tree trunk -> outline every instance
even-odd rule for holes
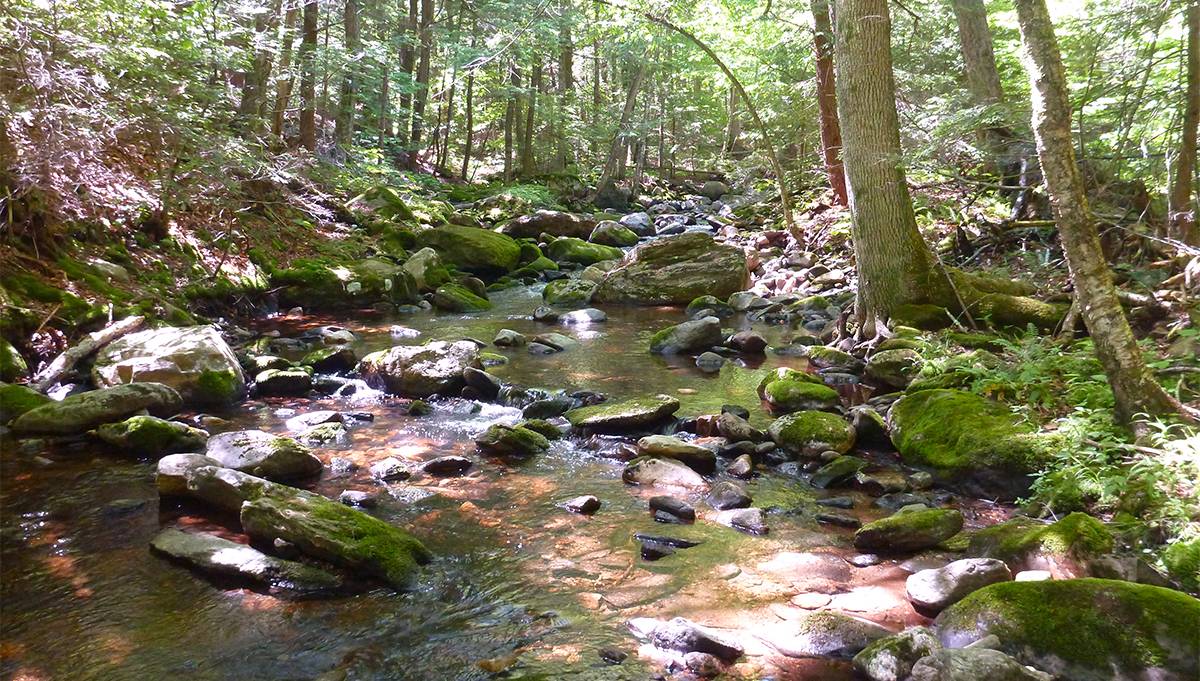
[[[973,100],[978,105],[994,105],[1003,101],[1003,94],[993,49],[993,42],[988,23],[986,9],[982,0],[952,0],[951,4],[957,21],[960,48],[964,63],[967,84]]]
[[[619,124],[614,134],[610,150],[594,193],[591,198],[593,200],[612,183],[625,148],[623,142],[624,134],[630,123],[637,98],[638,91],[645,76],[647,64],[645,60],[641,60],[631,80]]]
[[[405,140],[410,136],[416,54],[416,45],[418,41],[418,0],[408,0],[407,7],[408,11],[405,23],[405,30],[401,45],[399,57],[401,71],[405,74],[405,78],[401,83],[401,93],[399,99],[400,113],[400,119],[397,123],[398,134]]]
[[[252,135],[259,131],[263,112],[266,88],[270,75],[273,53],[270,41],[273,33],[278,24],[282,0],[273,0],[269,8],[264,8],[255,18],[255,33],[254,38],[255,54],[251,70],[247,76],[238,110],[238,116],[245,131]]]
[[[417,67],[416,88],[414,95],[412,129],[411,139],[412,149],[411,165],[415,165],[417,158],[417,150],[421,141],[423,132],[423,116],[428,103],[429,93],[429,84],[431,72],[432,25],[435,11],[433,0],[420,0],[421,11],[419,29],[419,62]]]
[[[299,60],[301,69],[300,86],[301,107],[300,116],[300,145],[311,152],[316,150],[315,99],[315,87],[316,83],[315,58],[318,24],[318,0],[305,0],[303,11],[303,29]]]
[[[356,81],[360,44],[358,12],[358,0],[345,0],[344,11],[344,30],[347,61],[340,92],[338,113],[335,123],[335,142],[343,147],[349,144],[353,134],[355,103],[357,91]]]
[[[843,154],[858,274],[857,314],[861,335],[876,335],[898,305],[922,302],[943,283],[944,277],[935,274],[933,255],[919,233],[903,169],[890,45],[890,18],[887,0],[838,0],[836,19],[835,61],[838,109],[844,137]]]
[[[283,134],[283,127],[288,103],[290,99],[294,78],[291,72],[291,63],[295,33],[295,26],[298,14],[297,8],[293,5],[288,9],[285,17],[281,50],[280,63],[276,79],[277,83],[276,94],[271,123],[271,134],[277,138],[281,138]]]
[[[1032,124],[1046,187],[1075,289],[1075,296],[1114,394],[1118,418],[1129,424],[1139,413],[1164,414],[1179,411],[1179,406],[1155,380],[1147,367],[1123,312],[1088,206],[1082,179],[1076,164],[1071,135],[1071,110],[1060,52],[1044,0],[1015,0],[1032,97]]]
[[[520,176],[525,177],[531,176],[536,173],[534,146],[537,97],[541,86],[542,76],[542,65],[540,57],[535,56],[531,66],[530,85],[526,104],[524,134],[522,138],[520,158]]]
[[[505,112],[504,127],[504,154],[503,177],[505,182],[509,182],[513,179],[514,155],[514,134],[518,116],[518,102],[520,83],[520,76],[515,63],[511,63],[508,68],[509,72],[509,87]]]
[[[1176,160],[1175,174],[1170,194],[1170,225],[1169,236],[1192,246],[1200,245],[1200,228],[1197,224],[1197,210],[1192,198],[1196,166],[1198,127],[1200,120],[1200,0],[1191,0],[1187,10],[1187,39],[1186,99],[1180,147]]]
[[[817,96],[822,156],[827,179],[834,192],[836,202],[840,205],[848,205],[845,172],[841,157],[842,141],[838,117],[832,39],[833,35],[830,23],[830,10],[828,0],[812,0],[812,12],[814,16],[814,45],[816,68]]]
[[[736,89],[730,86],[727,98],[727,124],[725,132],[725,138],[722,145],[722,153],[731,155],[734,150],[741,128],[741,124],[738,112],[738,102],[739,100]]]
[[[564,6],[563,16],[561,20],[559,34],[558,91],[558,109],[556,142],[557,148],[556,169],[563,170],[570,164],[572,160],[568,137],[570,115],[574,98],[574,45],[571,30],[570,2],[566,2]]]

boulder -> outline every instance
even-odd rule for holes
[[[685,309],[685,314],[690,318],[711,315],[721,318],[731,317],[735,312],[727,303],[713,295],[702,295],[692,300]],[[699,314],[706,311],[706,315]]]
[[[648,506],[656,521],[687,524],[695,521],[696,515],[694,507],[680,499],[666,495],[652,496],[648,501]]]
[[[718,510],[725,510],[749,507],[752,503],[752,499],[741,485],[727,480],[723,480],[713,484],[705,498],[706,503]]]
[[[515,218],[500,228],[501,232],[514,238],[528,238],[535,239],[544,233],[556,237],[572,237],[586,240],[598,223],[590,217],[554,210],[538,210],[533,213]]]
[[[859,675],[873,681],[904,681],[908,678],[914,664],[922,658],[940,651],[942,646],[935,633],[927,627],[913,627],[897,634],[876,640],[852,658],[854,668]]]
[[[709,180],[704,183],[701,188],[699,193],[703,196],[715,201],[724,195],[729,193],[729,187],[723,182],[715,180]]]
[[[510,236],[481,228],[449,224],[419,232],[416,237],[419,246],[433,248],[446,263],[452,264],[459,269],[483,276],[493,277],[505,274],[517,268],[520,262],[521,246]]]
[[[942,568],[921,570],[909,576],[906,582],[907,597],[917,611],[931,617],[975,591],[991,584],[1011,580],[1013,575],[1007,565],[1000,560],[985,558],[969,558],[952,562]]]
[[[501,424],[494,424],[475,439],[476,444],[481,451],[497,456],[528,457],[546,452],[549,447],[549,442],[546,437],[535,431],[521,426],[512,427]]]
[[[433,295],[432,300],[433,306],[443,311],[462,313],[484,311],[492,308],[491,302],[486,298],[458,283],[447,283],[437,288]]]
[[[638,440],[637,447],[640,455],[653,457],[673,459],[682,463],[702,474],[708,475],[714,473],[716,456],[712,450],[684,441],[672,436],[662,435],[649,435]]]
[[[31,389],[24,385],[0,383],[0,426],[35,408],[49,403],[53,401],[50,397]]]
[[[510,329],[502,329],[497,332],[492,344],[498,347],[517,347],[525,345],[528,341],[525,335]]]
[[[23,377],[28,373],[28,366],[24,359],[12,344],[4,338],[0,338],[0,381],[11,382]]]
[[[185,495],[220,510],[236,514],[245,502],[266,494],[290,494],[293,488],[245,473],[218,465],[196,465],[200,463],[194,460],[177,460],[174,465],[168,472],[172,475],[182,474],[185,484]]]
[[[627,247],[637,245],[639,238],[638,234],[617,222],[605,220],[597,224],[588,239],[594,243],[615,247]]]
[[[787,413],[811,410],[815,411],[832,410],[839,404],[839,396],[836,390],[826,385],[807,380],[784,379],[772,381],[766,385],[764,392],[768,403],[773,411],[779,413]]]
[[[319,474],[323,467],[321,460],[314,456],[308,448],[291,438],[277,436],[258,430],[224,432],[208,439],[205,455],[219,462],[222,466],[270,480],[277,481],[307,478]]]
[[[723,339],[719,318],[710,316],[668,327],[655,333],[650,339],[650,352],[656,354],[681,354],[702,352],[720,343]]]
[[[160,456],[171,453],[200,450],[204,448],[209,436],[207,432],[178,422],[168,421],[147,415],[137,415],[120,422],[100,425],[94,432],[96,437],[110,445],[137,456]]]
[[[1011,571],[1045,570],[1058,579],[1089,575],[1093,561],[1112,552],[1114,547],[1114,537],[1104,524],[1084,513],[1074,512],[1050,524],[1029,518],[1019,517],[973,532],[967,551],[969,555],[996,559],[1005,563]]]
[[[339,262],[314,259],[297,259],[286,268],[273,272],[270,279],[271,288],[277,289],[280,304],[285,307],[300,306],[308,310],[337,311],[369,307],[378,303],[388,303],[396,305],[415,303],[418,299],[418,290],[411,274],[402,267],[385,258],[368,258],[361,260]]]
[[[697,297],[705,294],[724,297],[745,288],[748,277],[745,255],[739,248],[716,243],[708,233],[693,232],[655,240],[639,245],[625,257],[620,266],[608,273],[598,289],[595,298],[596,302],[644,305],[686,305]]]
[[[855,533],[854,544],[859,551],[877,553],[907,553],[932,548],[961,531],[964,521],[961,512],[951,509],[925,509],[927,510],[902,511],[865,525]]]
[[[945,649],[939,650],[919,660],[913,666],[908,681],[1053,681],[1053,676],[1024,666],[1014,658],[992,649],[979,648],[977,649]]]
[[[789,657],[828,657],[851,658],[875,641],[889,636],[893,632],[873,622],[831,610],[819,610],[806,615],[798,620],[773,627],[771,633],[764,639],[782,654]]]
[[[631,622],[633,628],[649,629],[649,640],[655,647],[665,650],[686,653],[696,652],[709,654],[727,663],[732,663],[745,653],[741,645],[709,629],[684,618],[677,617],[667,622],[658,622],[648,627],[643,623]]]
[[[120,421],[145,410],[155,415],[168,417],[178,412],[182,405],[179,394],[172,388],[159,383],[149,382],[137,382],[71,395],[60,401],[46,403],[27,411],[11,422],[12,432],[18,435],[73,435],[85,432],[103,424]]]
[[[865,366],[866,375],[875,382],[891,388],[903,389],[911,383],[921,369],[922,359],[919,353],[911,349],[892,349],[875,352]]]
[[[1200,617],[1200,600],[1171,589],[1123,581],[1088,578],[1044,581],[1004,582],[981,588],[941,613],[934,624],[944,646],[957,649],[992,634],[999,638],[998,650],[1054,676],[1075,681],[1182,681],[1200,678],[1200,638],[1197,634]]]
[[[602,261],[620,259],[624,254],[619,248],[588,242],[578,238],[566,237],[556,239],[548,245],[546,252],[548,257],[558,263],[568,262],[584,265],[591,265]]]
[[[573,427],[598,432],[627,432],[651,428],[670,418],[680,407],[679,401],[672,397],[664,395],[636,398],[619,402],[610,402],[573,409],[563,414]]]
[[[731,442],[762,442],[767,437],[764,432],[754,427],[745,419],[733,413],[723,412],[717,419],[717,427],[719,434]]]
[[[395,346],[388,350],[369,354],[359,363],[359,371],[368,382],[382,387],[391,393],[409,397],[426,397],[436,394],[456,394],[465,384],[463,370],[470,367],[481,368],[478,345],[469,341],[452,342],[435,341],[413,346]]]
[[[772,440],[780,447],[794,454],[811,457],[830,450],[843,454],[853,447],[855,440],[855,432],[844,419],[838,415],[819,411],[801,411],[778,418],[770,425],[768,432]]]
[[[1044,467],[1061,442],[1054,436],[1040,434],[1004,405],[965,391],[942,389],[930,389],[907,394],[894,403],[889,414],[891,437],[905,464],[928,470],[939,483],[970,494],[1015,499],[1028,491],[1034,473]]]
[[[813,473],[810,479],[810,484],[817,489],[825,489],[831,486],[847,481],[868,465],[866,461],[858,457],[846,455],[842,455],[823,465]]]
[[[583,279],[560,279],[548,283],[543,290],[542,294],[544,301],[548,304],[558,306],[581,306],[589,303],[597,287],[597,283]]]
[[[435,290],[439,286],[450,281],[451,276],[438,254],[434,249],[427,247],[421,249],[410,255],[403,265],[403,269],[411,275],[417,290],[424,292]]]
[[[627,228],[640,237],[650,236],[654,235],[653,221],[649,214],[645,212],[633,212],[620,217],[619,224]]]
[[[640,457],[628,463],[622,473],[622,478],[625,483],[651,487],[668,487],[694,489],[701,489],[707,486],[702,476],[687,466],[674,460],[646,457]]]
[[[169,454],[158,460],[156,471],[156,486],[160,495],[167,496],[188,496],[187,481],[188,474],[193,470],[203,466],[220,467],[220,462],[204,455],[192,453]]]
[[[311,369],[297,368],[289,368],[285,369],[269,369],[259,372],[255,377],[255,392],[261,396],[300,396],[308,393],[312,386],[312,374]]]
[[[345,345],[335,345],[315,349],[308,353],[301,359],[300,364],[305,367],[310,367],[313,371],[323,373],[332,373],[349,371],[358,363],[358,356],[352,347]],[[263,369],[287,367],[272,366],[274,367],[263,367]]]
[[[716,522],[746,533],[756,535],[764,535],[768,533],[769,528],[765,520],[764,512],[758,508],[734,508],[718,512],[713,518]]]
[[[127,335],[109,344],[98,352],[92,371],[93,380],[99,388],[131,383],[155,382],[173,388],[188,406],[223,406],[242,398],[245,390],[245,378],[237,358],[214,326],[193,326],[189,327],[170,327],[146,330]]]
[[[291,592],[309,593],[333,590],[341,586],[341,580],[329,572],[298,562],[267,555],[251,547],[209,534],[189,533],[174,529],[164,529],[151,540],[152,551],[184,563],[197,570],[223,577],[240,578],[259,585]]]

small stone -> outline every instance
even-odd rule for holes
[[[1047,581],[1053,579],[1052,573],[1047,570],[1026,570],[1015,573],[1014,577],[1014,581],[1021,582]]]
[[[405,480],[411,477],[411,472],[405,463],[393,457],[388,457],[371,465],[369,470],[372,476],[377,479],[386,482],[398,481]]]
[[[628,658],[628,654],[618,649],[610,647],[605,647],[597,651],[600,658],[606,663],[612,665],[618,665],[622,663]]]
[[[909,486],[914,490],[925,490],[931,488],[933,484],[933,478],[929,472],[919,471],[912,474],[908,477]]]
[[[876,554],[865,553],[867,554],[857,554],[845,559],[848,563],[856,567],[863,568],[874,566],[882,563],[882,558]]]
[[[855,517],[845,514],[830,512],[823,512],[816,515],[817,522],[850,528],[859,528],[861,525],[861,521]]]
[[[751,456],[747,454],[742,454],[735,459],[726,469],[727,473],[735,477],[744,478],[749,478],[753,475],[754,465]]]
[[[726,361],[722,356],[710,351],[699,354],[695,361],[697,367],[706,372],[714,373],[719,371]]]
[[[683,501],[674,497],[663,495],[650,498],[649,507],[656,520],[663,522],[681,523],[685,524],[694,522],[696,517],[695,508]]]
[[[597,497],[590,495],[583,495],[563,502],[562,507],[571,512],[583,515],[591,515],[598,511],[601,506],[601,502]]]
[[[821,506],[845,509],[850,509],[854,507],[854,502],[853,498],[846,496],[836,496],[816,500],[816,504]]]
[[[763,535],[769,533],[769,528],[766,524],[762,510],[757,508],[741,508],[718,512],[716,521],[748,534]]]
[[[804,609],[813,610],[824,607],[832,601],[830,595],[813,592],[808,592],[795,595],[789,601],[794,605]]]
[[[461,475],[467,471],[472,465],[472,461],[464,457],[451,455],[449,456],[444,456],[433,459],[423,464],[422,469],[427,473],[431,475],[441,477]]]
[[[527,338],[522,334],[510,329],[501,329],[496,335],[493,341],[494,345],[500,347],[518,347],[527,344]]]
[[[339,496],[340,502],[349,506],[355,506],[367,508],[375,507],[378,503],[378,497],[368,492],[357,490],[345,490]]]
[[[751,505],[752,499],[741,486],[730,481],[719,481],[713,485],[704,500],[714,509],[723,510],[745,508]]]
[[[720,675],[722,671],[722,663],[718,658],[711,654],[700,652],[691,652],[684,655],[684,663],[688,670],[700,677],[705,678],[710,678]]]

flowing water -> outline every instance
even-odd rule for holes
[[[173,679],[487,679],[499,670],[509,679],[645,679],[664,670],[650,647],[641,646],[625,626],[630,617],[684,617],[721,628],[747,645],[747,656],[732,671],[746,678],[821,679],[849,678],[847,662],[781,658],[760,642],[805,612],[788,601],[797,595],[898,628],[923,621],[903,600],[903,580],[914,566],[890,561],[862,570],[848,566],[851,531],[816,523],[816,497],[827,496],[794,477],[768,472],[746,485],[757,507],[768,509],[769,536],[748,536],[705,519],[704,504],[692,496],[702,519],[689,526],[655,524],[645,508],[649,493],[621,483],[622,462],[599,455],[595,442],[577,438],[556,441],[549,453],[519,465],[478,456],[472,438],[492,422],[517,422],[519,410],[452,399],[436,401],[433,414],[411,418],[397,402],[363,390],[347,398],[250,400],[221,415],[238,427],[287,433],[287,417],[321,408],[370,411],[375,420],[353,427],[349,444],[318,449],[327,465],[334,458],[353,461],[359,469],[338,475],[327,472],[313,489],[334,498],[344,489],[381,490],[366,468],[388,456],[415,463],[448,453],[471,457],[476,463],[464,478],[422,477],[389,485],[375,515],[412,530],[437,556],[411,594],[375,588],[336,598],[295,600],[217,582],[150,554],[147,543],[162,526],[186,526],[238,539],[236,519],[215,517],[207,509],[157,498],[153,464],[85,443],[42,450],[7,442],[0,462],[2,533],[0,672],[5,678],[94,680]],[[716,374],[704,374],[689,359],[652,356],[645,350],[652,331],[683,320],[678,309],[608,308],[609,321],[584,327],[553,327],[532,321],[528,315],[541,299],[537,287],[493,293],[494,310],[476,315],[423,314],[397,319],[305,319],[306,324],[338,323],[360,334],[359,352],[405,343],[470,337],[489,341],[501,327],[531,335],[553,330],[576,337],[581,345],[556,355],[533,356],[523,348],[493,349],[511,358],[492,372],[524,387],[600,390],[614,399],[660,393],[678,396],[683,416],[718,413],[722,404],[745,405],[759,428],[770,422],[754,391],[762,372],[784,364],[803,369],[803,360],[769,356],[761,365],[731,360]],[[702,544],[651,563],[641,559],[634,533],[641,531],[699,540]],[[599,496],[604,506],[591,518],[567,513],[556,504],[583,493]],[[883,515],[865,496],[841,490],[855,498],[855,513],[865,520]],[[621,665],[606,664],[597,652],[606,647],[630,653]],[[964,501],[968,522],[999,510]],[[786,340],[791,330],[755,327],[774,343]],[[392,324],[419,330],[419,338],[394,338]],[[300,329],[281,320],[264,324],[292,333]]]

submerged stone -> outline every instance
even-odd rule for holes
[[[150,541],[154,551],[185,563],[200,571],[226,577],[237,577],[265,586],[294,592],[307,593],[334,590],[341,586],[341,580],[329,572],[298,562],[267,555],[251,547],[212,535],[183,532],[175,529],[164,529]]]

